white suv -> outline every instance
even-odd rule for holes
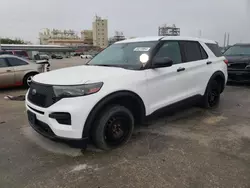
[[[131,136],[135,124],[141,123],[146,117],[163,108],[172,106],[191,99],[197,101],[205,107],[210,108],[216,107],[219,103],[220,95],[223,91],[227,80],[227,61],[219,52],[218,46],[215,41],[201,39],[182,37],[158,37],[150,37],[131,39],[118,42],[110,46],[97,55],[86,65],[61,69],[37,75],[34,77],[29,90],[26,96],[26,106],[30,125],[38,132],[43,135],[52,139],[80,140],[84,144],[90,141],[103,150],[107,150],[115,148],[127,142]]]

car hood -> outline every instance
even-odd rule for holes
[[[234,63],[249,62],[250,64],[250,56],[225,56],[229,63]]]
[[[33,81],[40,83],[51,85],[77,85],[87,83],[91,83],[104,81],[104,79],[109,78],[118,78],[123,75],[126,74],[130,73],[132,70],[116,67],[91,66],[85,65],[81,65],[83,66],[77,66],[68,68],[64,68],[44,73],[39,74],[33,77]]]

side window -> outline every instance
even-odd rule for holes
[[[8,58],[9,64],[12,66],[17,66],[28,65],[28,63],[20,59],[16,58]]]
[[[206,52],[202,46],[200,44],[201,56],[202,54],[202,59],[208,59],[208,56]]]
[[[8,65],[5,59],[4,58],[0,58],[0,68],[4,68],[9,66]]]
[[[203,48],[201,46],[198,42],[188,41],[184,41],[186,42],[181,42],[181,44],[185,54],[185,62],[197,61],[200,60],[204,59],[203,55],[204,56],[208,57],[207,56],[207,55]],[[202,50],[202,48],[203,49],[203,53]]]
[[[219,44],[206,43],[206,44],[209,48],[214,54],[217,58],[218,57],[224,56],[223,55],[218,45]]]
[[[170,58],[173,62],[175,64],[183,63],[182,62],[182,57],[181,55],[179,43],[174,41],[167,41],[169,42],[165,42],[161,48],[159,50],[155,56],[155,57],[159,58],[160,57],[166,57]]]

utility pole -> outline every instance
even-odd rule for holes
[[[226,46],[226,41],[227,35],[228,34],[224,33],[224,46],[223,46],[225,50]]]
[[[199,38],[201,38],[202,34],[202,30],[199,30]]]
[[[228,33],[227,42],[227,48],[229,45],[230,37],[230,33]]]

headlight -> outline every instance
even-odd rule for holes
[[[59,98],[74,97],[88,95],[95,93],[99,91],[103,85],[103,83],[101,82],[97,83],[89,84],[78,85],[68,86],[53,86],[53,88],[56,98]]]

